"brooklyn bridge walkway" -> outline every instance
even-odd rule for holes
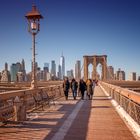
[[[97,85],[95,92],[93,100],[80,100],[80,96],[76,101],[71,97],[66,101],[63,97],[56,101],[56,105],[51,105],[51,108],[46,107],[43,111],[40,109],[28,115],[29,120],[22,124],[10,124],[0,127],[0,140],[56,140],[110,140],[136,140],[127,126],[118,114],[112,105],[109,98],[105,95],[101,89]]]

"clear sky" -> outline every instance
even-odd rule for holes
[[[59,60],[62,52],[62,50],[64,55],[66,64],[66,70],[73,69],[77,59],[83,61],[83,55],[100,55],[104,54],[108,55],[108,65],[112,65],[116,70],[120,68],[128,73],[134,71],[140,75],[140,7],[140,0],[0,0],[0,71],[2,71],[4,67],[4,63],[6,62],[10,65],[17,62],[22,60],[22,57],[25,60],[27,72],[31,70],[31,61],[32,53],[31,49],[32,45],[32,40],[31,36],[28,32],[27,27],[27,22],[25,18],[26,13],[30,11],[33,3],[37,6],[40,12],[45,18],[41,21],[41,29],[39,33],[36,37],[36,50],[37,54],[36,58],[39,65],[42,69],[45,62],[50,62],[51,60],[55,60],[57,65],[59,64]]]

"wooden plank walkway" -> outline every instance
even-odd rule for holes
[[[23,140],[63,140],[61,139],[68,140],[135,140],[135,139],[123,121],[117,113],[113,107],[110,101],[107,97],[98,86],[95,90],[95,94],[92,100],[73,100],[71,96],[67,101],[63,98],[57,101],[56,102],[56,106],[52,105],[48,110],[47,106],[44,111],[38,110],[28,116],[30,121],[27,121],[23,124],[9,124],[5,126],[0,126],[0,140],[16,140],[14,139]]]

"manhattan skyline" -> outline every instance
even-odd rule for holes
[[[80,60],[83,64],[83,56],[86,55],[104,55],[104,54],[108,56],[108,65],[112,65],[116,71],[119,67],[127,73],[133,72],[137,72],[140,76],[140,66],[138,62],[139,58],[140,46],[140,4],[139,0],[71,0],[30,0],[19,0],[21,1],[13,0],[1,0],[0,9],[0,13],[1,19],[0,26],[1,30],[0,35],[0,70],[1,72],[4,68],[5,61],[9,64],[9,68],[12,63],[20,62],[23,58],[25,60],[26,68],[27,72],[31,71],[32,48],[32,38],[28,31],[27,26],[27,22],[25,16],[27,12],[31,11],[32,4],[35,4],[40,12],[44,18],[40,23],[40,31],[36,38],[36,54],[37,52],[36,60],[41,68],[43,68],[45,62],[51,62],[51,60],[55,60],[57,65],[59,65],[59,61],[62,51],[65,58],[66,71],[74,67],[76,60]]]

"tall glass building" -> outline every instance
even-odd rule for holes
[[[65,75],[65,59],[63,55],[63,52],[60,58],[60,62],[61,70],[61,79],[63,79]]]
[[[51,72],[52,76],[54,76],[55,78],[56,74],[56,65],[54,60],[52,60],[51,63]]]

